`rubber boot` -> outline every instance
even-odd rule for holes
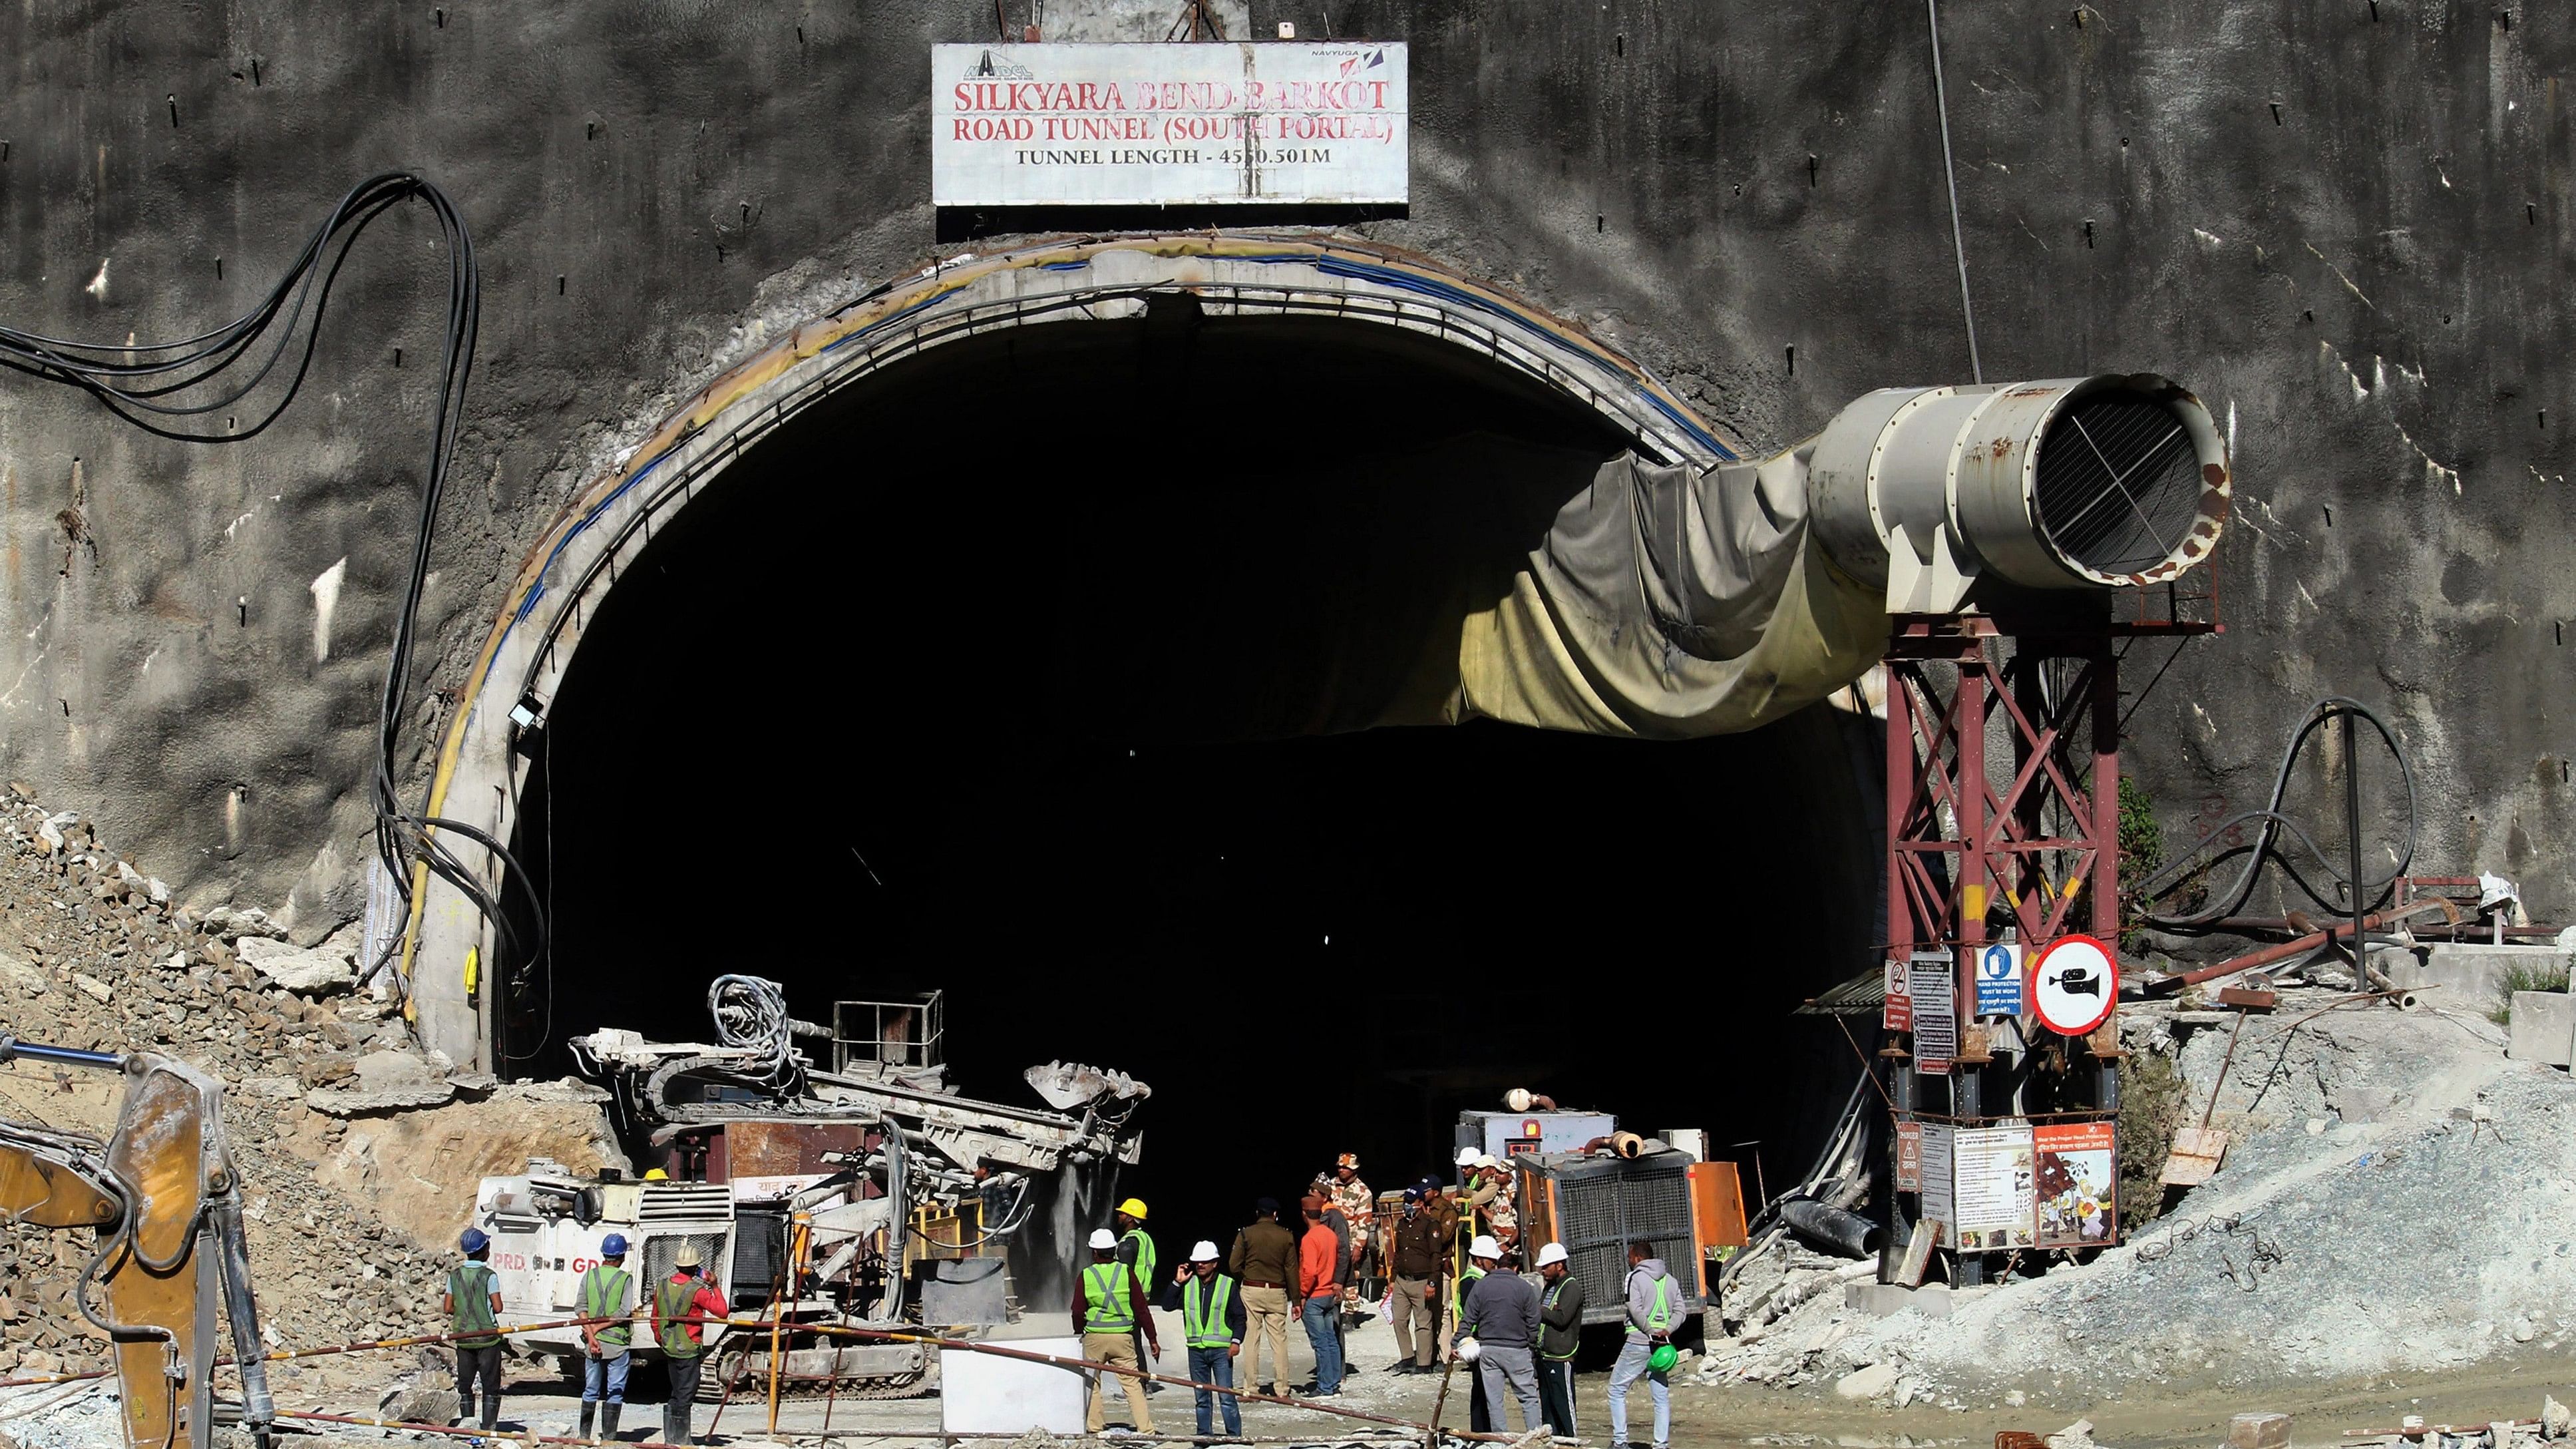
[[[584,1401],[580,1406],[579,1423],[577,1437],[586,1441],[593,1439],[593,1429],[596,1405],[590,1401]]]
[[[612,1442],[616,1440],[622,1407],[622,1403],[610,1402],[603,1405],[602,1410],[600,1439]]]

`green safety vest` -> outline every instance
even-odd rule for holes
[[[1545,1300],[1545,1307],[1552,1309],[1563,1291],[1566,1283],[1572,1279],[1570,1273],[1567,1278],[1562,1278],[1549,1286]],[[1553,1361],[1571,1361],[1575,1355],[1571,1352],[1561,1355],[1542,1353],[1538,1356]],[[1579,1337],[1580,1323],[1577,1327]]]
[[[1644,1336],[1663,1333],[1670,1325],[1672,1314],[1669,1302],[1669,1293],[1673,1280],[1669,1276],[1655,1280],[1655,1299],[1648,1315],[1648,1327],[1642,1334],[1632,1321],[1626,1331],[1631,1335]]]
[[[676,1359],[692,1359],[704,1355],[704,1346],[689,1337],[683,1320],[702,1285],[702,1280],[693,1278],[681,1281],[665,1280],[657,1286],[655,1305],[655,1322],[657,1337],[665,1356]]]
[[[1193,1274],[1183,1287],[1183,1310],[1186,1345],[1196,1348],[1230,1347],[1234,1339],[1227,1319],[1233,1291],[1233,1281],[1222,1272],[1203,1280]],[[1214,1283],[1213,1291],[1204,1291],[1207,1283]]]
[[[1453,1284],[1451,1303],[1451,1313],[1453,1320],[1461,1318],[1470,1286],[1484,1275],[1484,1271],[1471,1266],[1457,1276]],[[1475,1325],[1471,1324],[1461,1324],[1462,1331],[1473,1333]]]
[[[606,1263],[593,1265],[584,1275],[579,1292],[579,1315],[585,1318],[606,1318],[622,1313],[629,1302],[630,1276],[623,1270]],[[602,1346],[624,1349],[631,1344],[631,1328],[623,1318],[613,1325],[598,1325],[594,1334]]]
[[[448,1290],[452,1305],[450,1328],[458,1347],[479,1349],[499,1345],[502,1341],[490,1299],[495,1290],[492,1272],[486,1263],[470,1260],[453,1267],[448,1277]]]
[[[1086,1332],[1123,1333],[1136,1327],[1129,1289],[1129,1270],[1127,1265],[1113,1261],[1089,1265],[1082,1271],[1087,1303]]]
[[[1141,1228],[1128,1230],[1123,1239],[1137,1243],[1135,1261],[1133,1266],[1140,1283],[1149,1284],[1156,1282],[1155,1272],[1157,1257],[1155,1245],[1151,1237]]]

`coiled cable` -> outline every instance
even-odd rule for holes
[[[2143,911],[2142,918],[2155,928],[2186,931],[2209,927],[2239,911],[2251,894],[2266,860],[2277,860],[2297,886],[2324,910],[2349,911],[2357,899],[2366,907],[2378,904],[2391,886],[2410,871],[2418,837],[2417,798],[2409,757],[2389,726],[2368,708],[2348,698],[2333,695],[2312,704],[2288,743],[2277,769],[2267,806],[2229,817],[2135,887],[2134,898],[2146,902],[2170,891],[2205,853],[2244,823],[2261,820],[2263,829],[2234,879],[2201,910],[2177,914]],[[2282,807],[2298,757],[2311,737],[2326,724],[2347,716],[2370,723],[2397,764],[2405,799],[2405,831],[2393,865],[2387,876],[2355,881],[2333,864],[2332,859]],[[2277,845],[2285,832],[2303,846],[2327,879],[2350,893],[2337,900],[2322,892]]]

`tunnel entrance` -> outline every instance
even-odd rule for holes
[[[1016,329],[947,346],[813,407],[753,447],[663,527],[595,607],[522,786],[513,847],[552,913],[551,950],[503,971],[493,1047],[506,1075],[563,1073],[568,1037],[604,1025],[703,1040],[707,981],[725,971],[780,979],[797,1015],[828,1021],[833,1000],[945,987],[951,1077],[967,1094],[1033,1105],[1019,1070],[1061,1056],[1129,1070],[1153,1084],[1142,1164],[1119,1186],[1149,1199],[1165,1243],[1229,1232],[1258,1194],[1286,1198],[1345,1149],[1380,1188],[1446,1169],[1451,1121],[1522,1085],[1652,1130],[1695,1125],[1774,1188],[1804,1168],[1856,1070],[1840,1034],[1788,1011],[1865,963],[1877,934],[1876,726],[1818,706],[1751,733],[1668,744],[1496,725],[1362,727],[1440,717],[1415,668],[1628,439],[1569,396],[1431,339],[1329,319],[1206,317],[1184,296],[1157,296],[1141,317]]]

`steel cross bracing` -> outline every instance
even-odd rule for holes
[[[1919,948],[1983,943],[1997,925],[2010,924],[2020,940],[2039,946],[2079,928],[2109,943],[2117,934],[2118,723],[2116,662],[2107,628],[2071,635],[2022,635],[2010,661],[1998,665],[1995,646],[2008,632],[1991,618],[1901,617],[1887,653],[1888,947],[1890,960],[1904,960]],[[1933,667],[1946,664],[1954,676],[1945,691]],[[1989,757],[1998,742],[2009,747],[2009,760]],[[2072,919],[2079,898],[2088,904],[2082,921]]]

